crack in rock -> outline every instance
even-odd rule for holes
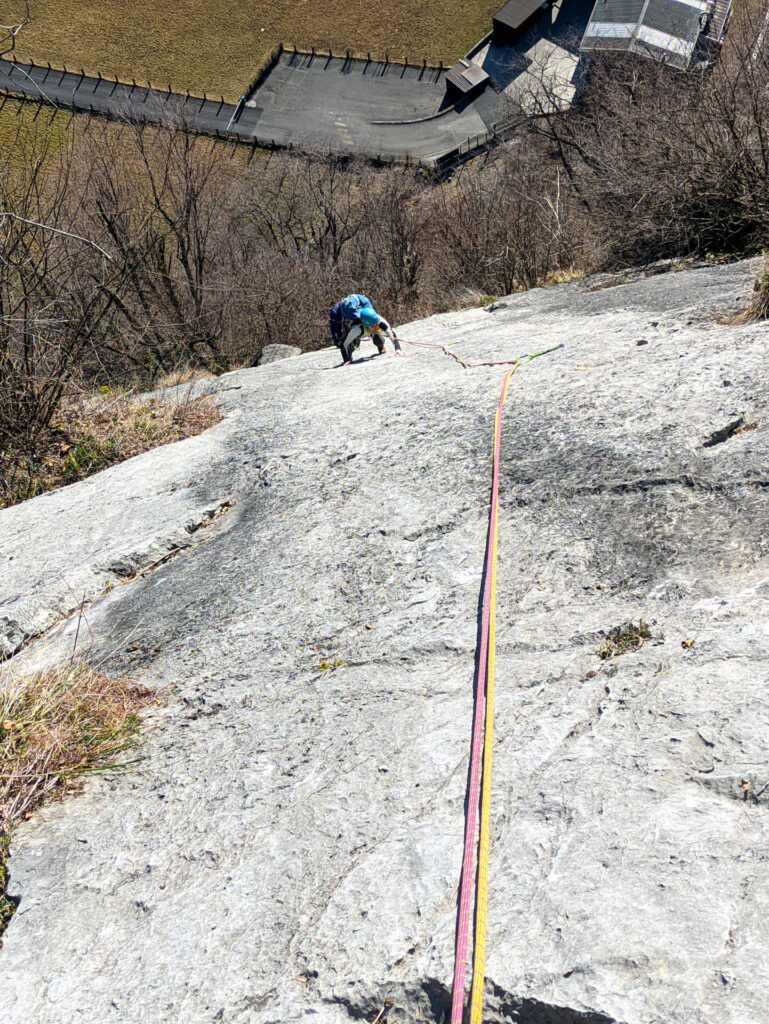
[[[699,479],[688,474],[682,474],[677,476],[640,478],[635,480],[610,482],[573,488],[532,497],[514,497],[510,503],[522,508],[532,505],[546,505],[554,502],[589,496],[596,496],[604,494],[621,494],[641,493],[657,489],[679,486],[694,491],[706,493],[730,493],[741,487],[760,489],[769,488],[769,480],[745,478],[724,482]]]
[[[208,508],[198,511],[188,519],[183,528],[123,555],[118,556],[101,565],[95,564],[90,571],[96,579],[107,577],[106,581],[98,584],[90,595],[86,590],[80,597],[70,589],[68,596],[50,605],[41,629],[29,629],[17,617],[5,616],[0,619],[0,664],[9,661],[31,644],[44,636],[58,625],[87,608],[117,585],[121,585],[153,572],[186,549],[201,541],[192,537],[200,530],[210,527],[231,509],[233,501],[228,498]]]
[[[754,773],[747,773],[743,775],[737,775],[715,776],[711,774],[695,776],[691,776],[691,781],[695,782],[702,787],[724,798],[748,804],[765,807],[769,807],[769,780],[759,777]]]
[[[328,1004],[343,1008],[351,1020],[377,1021],[377,1024],[446,1024],[450,1016],[451,994],[447,986],[437,979],[428,977],[419,982],[382,985],[372,992],[357,998],[339,995],[323,1000]],[[622,1024],[617,1018],[596,1010],[573,1007],[532,997],[517,996],[487,979],[484,987],[483,1024]]]

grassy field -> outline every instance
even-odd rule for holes
[[[251,81],[269,52],[280,42],[331,47],[339,51],[349,49],[382,57],[386,52],[394,59],[453,61],[469,49],[491,27],[491,17],[500,0],[390,0],[374,7],[360,0],[256,0],[248,5],[239,0],[221,0],[214,4],[201,0],[171,0],[165,4],[152,0],[31,0],[32,21],[17,38],[17,58],[68,67],[155,83],[236,99]],[[0,24],[10,24],[21,15],[19,0],[0,0]]]
[[[9,156],[12,162],[19,163],[23,160],[26,147],[34,145],[36,139],[43,138],[53,151],[57,151],[67,138],[68,126],[72,119],[69,112],[58,112],[46,107],[41,109],[31,104],[8,99],[0,111],[0,160]]]

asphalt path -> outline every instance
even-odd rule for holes
[[[498,97],[491,89],[473,101],[453,105],[447,100],[445,76],[435,69],[284,53],[236,119],[236,107],[221,100],[192,97],[165,90],[0,60],[0,89],[61,107],[147,121],[186,125],[198,131],[226,134],[239,140],[281,145],[298,144],[391,157],[433,161],[472,136],[485,132],[495,119]]]
[[[256,134],[280,143],[301,143],[391,157],[408,157],[428,161],[436,158],[478,133],[483,133],[495,120],[499,96],[491,89],[473,101],[456,104],[447,101],[445,76],[438,71],[391,64],[284,53],[258,90],[249,107],[257,114]]]
[[[236,110],[234,105],[210,99],[191,97],[161,89],[137,86],[103,78],[93,78],[79,74],[0,60],[0,89],[44,101],[55,106],[131,118],[188,125],[200,131],[214,133],[218,131],[243,140],[253,139],[257,115],[253,109],[245,107],[236,123],[231,123]]]
[[[242,141],[318,148],[434,163],[478,136],[482,142],[488,130],[513,111],[511,103],[526,106],[518,97],[536,85],[537,77],[545,66],[562,80],[563,100],[569,103],[576,87],[579,59],[578,45],[592,6],[591,0],[557,0],[513,47],[493,38],[482,41],[470,56],[491,75],[492,84],[476,98],[455,102],[447,93],[444,73],[434,68],[283,52],[242,110],[221,100],[193,97],[157,87],[153,88],[0,60],[0,89],[63,107],[155,122],[186,125],[197,131],[225,134]]]

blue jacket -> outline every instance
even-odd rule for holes
[[[371,302],[365,295],[357,294],[351,294],[335,304],[330,310],[329,319],[330,333],[335,344],[339,345],[344,338],[351,325],[360,322],[356,312],[365,306],[371,306]]]

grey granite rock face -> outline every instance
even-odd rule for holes
[[[479,589],[487,518],[491,433],[502,370],[465,371],[438,352],[409,348],[407,359],[363,359],[341,370],[334,349],[208,382],[229,414],[211,433],[125,463],[83,483],[0,514],[0,591],[7,649],[46,627],[86,590],[89,656],[169,692],[128,770],[92,779],[82,796],[47,808],[15,835],[10,892],[22,898],[0,951],[0,1019],[5,1024],[257,1024],[383,1018],[391,1024],[442,1020],[449,998],[469,738]],[[563,343],[562,350],[523,366],[513,379],[504,422],[501,498],[496,729],[485,1021],[542,1024],[760,1024],[767,1019],[769,922],[769,578],[767,328],[718,326],[709,312],[749,292],[752,266],[737,265],[667,275],[595,292],[575,283],[507,298],[496,308],[435,317],[398,332],[412,340],[451,342],[471,360],[502,358]],[[641,650],[604,663],[595,652],[611,627],[643,617],[654,634]],[[9,663],[22,667],[69,652],[76,625],[71,616]],[[704,441],[741,416],[751,428],[707,448]],[[191,543],[154,569],[153,552],[184,534]],[[229,500],[231,511],[190,535],[185,528]],[[107,588],[124,559],[149,571]]]
[[[257,360],[257,365],[262,366],[277,361],[297,356],[301,354],[301,350],[299,347],[285,344],[270,344],[264,346],[261,351]]]

